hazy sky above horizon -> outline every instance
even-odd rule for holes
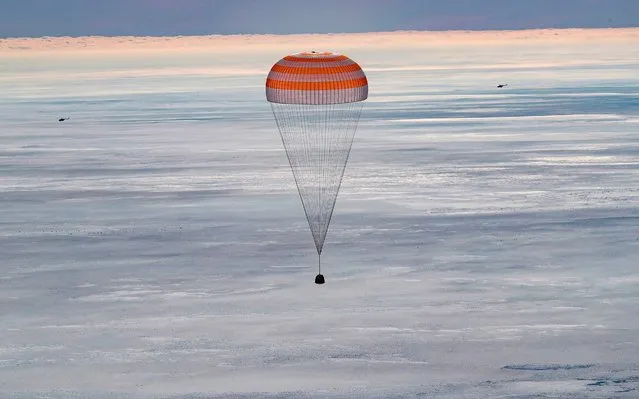
[[[2,3],[0,18],[0,37],[41,36],[127,35],[144,36],[262,33],[281,34],[302,33],[361,32],[407,30],[444,30],[455,29],[484,30],[497,29],[633,27],[639,26],[639,0],[482,0],[405,0],[383,1],[359,0],[326,0],[320,1],[294,0],[111,0],[107,2],[90,0],[32,0],[6,1]]]

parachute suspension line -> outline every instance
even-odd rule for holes
[[[303,110],[304,105],[298,104],[284,104],[270,103],[274,115],[277,122],[279,132],[293,175],[306,218],[310,221],[312,217],[312,204],[306,200],[305,194],[308,189],[309,184],[303,180],[304,175],[300,171],[304,166],[304,160],[310,158],[310,153],[312,149],[308,140],[307,128],[308,123],[306,114]],[[316,234],[311,225],[311,233],[314,239]],[[295,140],[299,138],[302,140]]]
[[[335,203],[341,184],[357,124],[361,112],[362,102],[330,105],[281,104],[271,103],[272,109],[276,117],[281,136],[310,228],[318,253],[321,253]]]
[[[329,156],[328,165],[333,166],[333,170],[329,169],[329,173],[335,181],[336,187],[330,194],[332,194],[328,201],[324,201],[328,208],[324,210],[327,216],[325,224],[327,230],[330,223],[347,164],[363,106],[362,102],[356,102],[347,104],[336,111],[331,108],[329,111],[329,116],[338,115],[335,126],[329,119],[330,131],[337,133],[330,136],[328,148]]]
[[[276,110],[274,103],[270,103],[276,122],[285,151],[290,166],[294,174],[294,178],[298,192],[305,214],[308,220],[309,214],[306,205],[302,196],[302,191],[299,184],[297,177],[295,174],[295,167],[294,163],[295,161],[292,156],[293,153],[292,148],[290,152],[287,144],[287,140],[285,140],[285,135],[288,130],[288,126],[291,124],[289,117],[286,112],[285,106],[280,109]],[[277,111],[283,111],[281,114]]]

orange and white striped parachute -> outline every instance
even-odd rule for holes
[[[266,81],[266,98],[270,103],[297,186],[300,197],[316,247],[320,272],[316,278],[316,283],[324,283],[321,273],[321,254],[361,113],[363,101],[368,98],[368,82],[365,73],[358,64],[346,56],[334,53],[313,51],[289,55],[283,58],[272,67]]]
[[[359,65],[346,56],[332,53],[307,52],[284,57],[273,66],[267,78],[266,85],[266,92],[267,100],[272,103],[303,104],[314,105],[348,103],[363,101],[368,97],[368,82],[365,74]]]

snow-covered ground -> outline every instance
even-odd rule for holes
[[[371,91],[355,141],[323,254],[324,287],[313,284],[317,261],[314,246],[263,87],[268,68],[282,55],[302,48],[201,53],[56,54],[13,54],[0,64],[0,396],[12,398],[144,398],[257,397],[586,398],[639,397],[639,48],[634,44],[576,42],[527,44],[521,40],[510,43],[394,46],[341,49],[368,70]]]

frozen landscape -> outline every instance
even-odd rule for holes
[[[112,39],[107,51],[95,50],[93,39],[0,39],[0,396],[8,398],[512,398],[639,398],[639,88],[639,29],[614,31],[544,31],[521,33],[394,34],[341,36],[239,37],[200,39]],[[317,255],[263,84],[271,65],[285,54],[309,49],[339,51],[351,57],[367,72],[370,88],[322,256],[326,285],[314,285]]]

